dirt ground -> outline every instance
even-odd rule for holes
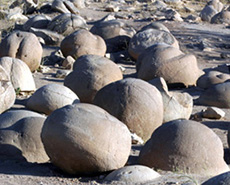
[[[204,70],[217,66],[217,65],[229,63],[230,59],[229,57],[224,58],[220,57],[223,53],[230,56],[230,36],[229,38],[230,31],[227,25],[215,25],[201,22],[195,23],[168,21],[169,20],[160,20],[169,29],[179,42],[181,50],[186,53],[193,53],[197,58],[199,67]],[[87,177],[82,177],[70,176],[62,172],[50,163],[43,164],[29,163],[25,161],[20,161],[4,160],[0,159],[0,184],[8,185],[19,184],[37,184],[41,185],[50,184],[105,184],[107,183],[102,181],[106,174],[100,174],[99,176]],[[197,175],[185,174],[177,172],[172,172],[158,171],[163,176],[153,182],[149,182],[145,184],[162,185],[177,185],[181,184],[186,185],[199,184],[209,178]],[[227,132],[230,122],[230,109],[223,109],[226,115],[222,120],[215,120],[205,119],[199,120],[204,124],[213,130],[222,140],[225,151],[225,159],[228,164],[230,164],[230,153],[228,149],[227,138]],[[104,11],[106,4],[100,3],[89,3],[85,9],[80,10],[80,15],[86,19],[89,25],[109,14],[109,12]],[[132,26],[137,30],[153,21],[148,11],[132,11],[130,10],[119,13],[124,13],[124,17],[127,17],[131,14],[135,18],[131,19],[124,19],[123,21]],[[38,88],[48,83],[56,83],[63,84],[63,79],[57,78],[55,77],[56,71],[61,67],[47,66],[50,70],[44,73],[38,72],[33,74],[37,88]],[[133,61],[121,61],[119,64],[126,68],[125,75],[128,76],[135,76],[135,65]],[[195,100],[203,90],[196,87],[190,87],[186,89],[176,89],[177,91],[188,92]],[[142,147],[138,145],[133,145],[132,150],[128,164],[135,164],[139,152]],[[26,100],[26,96],[18,96],[14,106],[12,109],[23,109]],[[206,108],[205,106],[194,105],[193,114],[197,113]],[[54,51],[59,48],[44,48],[44,57]],[[7,28],[8,22],[5,20],[0,20],[1,29],[3,30]],[[200,45],[203,40],[208,45],[208,49],[204,51],[202,50]],[[191,6],[197,11],[199,11],[201,5],[192,4]],[[112,184],[123,184],[121,183],[113,182]]]

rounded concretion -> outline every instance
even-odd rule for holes
[[[122,73],[117,64],[116,64],[112,61],[104,57],[96,55],[85,55],[80,57],[79,57],[74,64],[73,68],[73,72],[71,73],[65,78],[64,85],[68,87],[77,94],[81,101],[81,102],[90,103],[92,102],[97,92],[102,88],[110,83],[114,82],[118,80],[121,80],[123,77]]]
[[[76,59],[79,57],[83,55],[92,54],[97,55],[104,56],[106,51],[106,46],[105,42],[100,36],[94,35],[90,32],[84,29],[81,29],[74,32],[65,38],[61,43],[61,50],[64,56],[66,57],[70,55],[71,56]]]
[[[16,31],[11,34],[4,39],[3,40],[0,45],[0,57],[7,56],[14,58],[17,58],[21,60],[26,63],[32,72],[36,70],[39,66],[41,61],[43,49],[38,39],[33,33],[18,31]]]
[[[127,78],[110,84],[101,89],[96,95],[93,103],[101,107],[120,120],[127,125],[131,132],[136,134],[146,141],[148,139],[149,139],[153,131],[162,124],[163,118],[163,103],[161,94],[155,87],[144,81],[139,79]]]
[[[223,146],[221,141],[219,137],[210,129],[204,125],[194,121],[188,120],[176,120],[174,121],[168,122],[159,127],[152,135],[151,139],[145,144],[140,153],[139,158],[139,162],[140,164],[159,169],[173,171],[182,171],[188,173],[200,174],[205,175],[216,175],[228,171],[229,169],[223,158]]]
[[[41,136],[46,151],[51,160],[51,162],[63,170],[71,174],[90,174],[114,170],[124,166],[127,161],[131,148],[131,136],[129,131],[125,125],[102,109],[96,106],[88,104],[78,103],[80,104],[69,105],[55,111],[46,119]]]

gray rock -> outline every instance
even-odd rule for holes
[[[72,71],[68,70],[60,70],[62,69],[58,70],[57,71],[55,75],[56,78],[66,78],[64,77],[68,76],[68,74]]]
[[[212,17],[211,22],[211,23],[220,24],[230,24],[230,12],[227,8],[227,10],[223,10]]]
[[[109,181],[122,181],[128,183],[136,184],[137,183],[144,183],[146,182],[155,180],[155,179],[160,177],[161,175],[152,169],[148,167],[140,165],[135,165],[131,166],[126,166],[112,172],[108,175],[106,176],[104,180]]]
[[[131,139],[130,132],[124,124],[99,107],[89,104],[77,103],[79,104],[69,105],[64,107],[53,112],[46,120],[43,127],[41,136],[46,151],[49,156],[52,163],[64,171],[73,174],[92,174],[114,170],[123,167],[127,161],[131,148]]]
[[[211,21],[212,17],[219,12],[211,5],[206,5],[202,11],[201,10],[200,16],[202,21],[212,22]]]
[[[62,63],[62,65],[65,69],[69,69],[72,70],[73,69],[73,65],[75,61],[75,59],[73,57],[69,56],[67,56]]]
[[[225,172],[227,173],[223,173],[213,177],[202,183],[202,185],[226,185],[230,184],[230,172]]]
[[[74,100],[78,99],[77,95],[68,88],[62,85],[56,84],[49,84],[44,86],[43,86],[40,88],[27,100],[26,107],[29,109],[47,114],[50,114],[55,110],[69,104],[72,104]]]
[[[188,120],[177,120],[168,122],[157,128],[152,135],[151,139],[145,144],[140,153],[139,158],[139,163],[146,166],[164,170],[169,171],[181,171],[185,173],[197,174],[202,175],[216,175],[224,172],[229,171],[229,167],[225,162],[223,158],[224,155],[223,150],[223,145],[220,139],[211,129],[204,125],[194,121]]]
[[[222,110],[216,107],[208,107],[208,108],[202,111],[202,117],[212,119],[220,119],[224,117],[225,116],[225,112]]]
[[[51,20],[51,18],[47,16],[43,15],[36,15],[34,16],[27,21],[23,26],[23,28],[25,31],[29,31],[31,27],[35,28],[46,29],[48,24]]]

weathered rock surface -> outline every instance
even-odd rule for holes
[[[106,51],[106,46],[105,42],[100,36],[94,35],[90,32],[84,29],[79,29],[81,30],[78,30],[66,37],[65,38],[62,42],[60,47],[62,52],[65,57],[69,56],[69,55],[76,59],[81,56],[84,55],[91,54],[95,55],[104,56]]]
[[[116,64],[112,61],[104,57],[96,55],[83,55],[76,60],[73,67],[73,72],[71,73],[65,78],[64,85],[68,87],[74,92],[77,94],[81,101],[82,102],[88,103],[92,103],[93,100],[96,94],[100,89],[109,84],[118,80],[121,80],[123,77],[122,73],[117,64]]]
[[[142,80],[138,79],[131,78],[127,78],[110,84],[101,89],[96,95],[93,103],[101,107],[120,120],[127,125],[131,132],[135,133],[139,136],[145,141],[149,139],[153,131],[162,124],[163,118],[163,106],[162,97],[159,91],[153,86]]]
[[[56,84],[50,84],[43,86],[36,91],[27,101],[26,106],[27,108],[32,110],[47,114],[51,114],[53,111],[66,105],[72,104],[76,99],[78,99],[77,95],[68,88],[62,85]]]
[[[222,143],[220,139],[212,130],[198,122],[193,121],[189,120],[177,120],[168,122],[159,127],[152,135],[151,139],[145,144],[140,153],[139,158],[139,163],[147,166],[152,167],[159,169],[173,171],[182,171],[188,173],[207,175],[217,175],[224,172],[229,171],[229,169],[223,158],[223,147]]]
[[[126,166],[112,172],[108,175],[105,178],[106,181],[122,181],[128,183],[144,183],[149,181],[153,181],[155,179],[160,177],[160,174],[148,167],[140,165],[135,165],[131,166]]]
[[[123,167],[127,161],[131,148],[131,137],[129,131],[125,125],[102,109],[96,106],[88,104],[78,103],[80,104],[69,105],[55,111],[46,119],[41,135],[46,151],[49,156],[52,163],[70,174],[91,174],[113,170]]]
[[[225,172],[227,173],[223,173],[219,175],[213,177],[201,184],[204,185],[226,185],[230,184],[230,172]]]
[[[35,91],[36,89],[35,83],[31,72],[29,68],[24,62],[19,59],[8,57],[4,57],[0,58],[0,64],[5,70],[9,76],[11,82],[15,90],[18,89],[20,89],[20,91]]]
[[[197,80],[201,74],[201,70],[197,67],[197,61],[195,56],[191,54],[185,54],[177,48],[164,44],[157,44],[150,47],[143,52],[139,57],[136,64],[137,74],[138,78],[145,80],[150,80],[156,77],[163,77],[168,84],[184,84],[186,87],[191,85],[195,85]]]
[[[39,66],[41,61],[43,49],[36,36],[32,33],[19,31],[15,31],[8,36],[4,39],[2,41],[0,44],[0,57],[7,56],[20,59],[27,64],[32,72],[36,70]]]

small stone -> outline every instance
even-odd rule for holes
[[[225,112],[219,108],[215,107],[208,107],[207,109],[202,111],[202,116],[203,118],[216,119],[220,119],[224,117],[225,116]]]
[[[141,137],[140,137],[135,133],[131,133],[132,143],[133,144],[144,144],[144,142]]]
[[[71,72],[68,70],[57,70],[55,77],[58,78],[64,78]]]
[[[72,70],[73,69],[73,65],[75,61],[75,59],[73,57],[69,56],[67,56],[64,60],[62,64],[62,66],[66,69],[71,69]]]
[[[118,6],[110,5],[108,6],[107,6],[105,10],[109,12],[118,12],[120,10]]]

